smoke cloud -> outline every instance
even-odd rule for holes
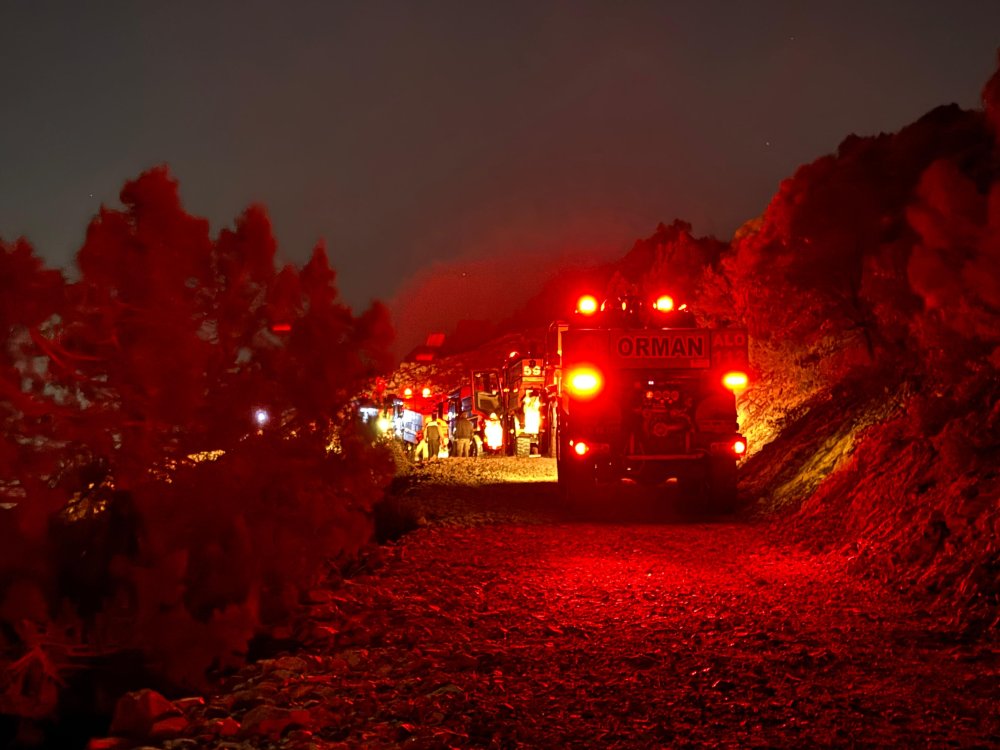
[[[451,334],[462,320],[483,321],[496,324],[510,317],[540,292],[549,280],[560,275],[569,269],[600,262],[598,251],[554,255],[550,253],[498,253],[488,258],[433,263],[406,281],[393,299],[388,302],[397,335],[394,354],[401,358],[416,346],[423,344],[429,334],[437,332]]]

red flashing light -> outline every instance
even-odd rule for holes
[[[588,366],[583,366],[574,369],[569,372],[566,379],[567,388],[572,395],[578,398],[585,399],[593,398],[603,389],[604,381],[602,374],[598,369]]]
[[[508,355],[508,360],[512,360],[518,356],[519,352],[515,350],[512,350]]]
[[[413,394],[412,388],[406,387],[403,392],[404,398],[411,398]]]
[[[422,395],[425,399],[431,396],[431,389],[428,387],[426,387],[422,389]]]
[[[674,302],[673,298],[667,295],[662,295],[657,298],[654,304],[655,309],[662,312],[668,312],[674,309]]]
[[[573,446],[574,452],[579,456],[584,456],[589,452],[590,448],[588,444],[582,441],[577,441]]]
[[[734,454],[738,456],[744,455],[747,449],[747,445],[745,440],[739,439],[732,444],[732,449]]]
[[[576,310],[579,314],[588,316],[597,312],[598,308],[598,303],[595,297],[588,294],[586,295],[582,295],[578,300]]]
[[[290,323],[276,323],[271,325],[271,331],[274,333],[285,333],[290,332],[292,327]]]
[[[722,379],[723,386],[733,391],[747,387],[748,382],[748,377],[746,373],[737,371],[725,373]]]

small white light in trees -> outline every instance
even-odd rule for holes
[[[262,428],[269,422],[270,416],[267,410],[262,408],[256,408],[253,414],[254,421],[258,427]]]

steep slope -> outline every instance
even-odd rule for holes
[[[955,617],[975,627],[996,627],[1000,572],[997,466],[1000,453],[1000,177],[996,133],[982,112],[964,112],[953,106],[939,108],[899,133],[845,140],[838,152],[803,167],[783,185],[761,219],[735,242],[723,265],[735,299],[756,343],[757,387],[747,396],[747,410],[758,423],[750,432],[764,447],[745,466],[743,487],[760,512],[793,511],[783,517],[789,532],[805,542],[841,548],[861,570],[954,608]]]

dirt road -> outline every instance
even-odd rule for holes
[[[565,748],[728,747],[1000,747],[999,688],[997,650],[988,644],[963,643],[911,603],[846,573],[844,559],[776,545],[763,524],[692,522],[623,491],[579,509],[558,501],[552,463],[545,460],[466,460],[424,468],[401,504],[422,518],[422,526],[367,560],[367,568],[332,590],[318,592],[300,633],[310,644],[293,656],[257,662],[191,718],[207,747],[512,747]],[[238,720],[233,737],[212,739],[206,720]]]

